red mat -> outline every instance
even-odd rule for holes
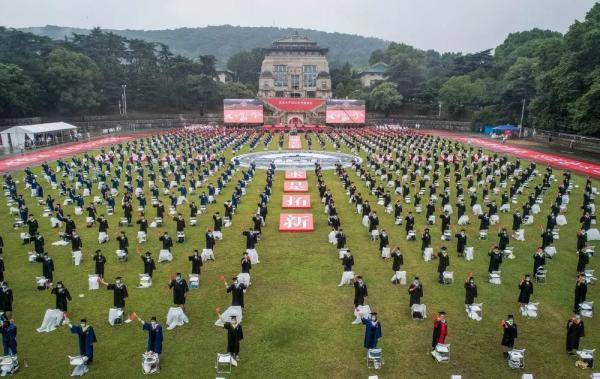
[[[282,198],[282,208],[287,209],[306,209],[311,208],[311,199],[310,195],[290,195],[284,194]]]
[[[434,130],[428,130],[420,132],[424,134],[431,134],[455,140],[465,144],[469,144],[493,151],[512,155],[521,158],[552,166],[560,169],[573,171],[584,175],[588,175],[597,179],[600,178],[600,164],[596,164],[559,155],[546,153],[530,149],[500,143],[491,139],[468,136],[444,131]]]
[[[132,140],[137,137],[130,135],[124,135],[126,136],[105,137],[85,142],[64,145],[60,145],[16,155],[9,156],[0,160],[0,173],[4,173],[23,168],[40,164],[46,161],[50,161],[82,153],[86,151],[99,149],[103,147],[120,143]]]
[[[284,232],[310,232],[314,230],[313,223],[313,218],[312,214],[280,214],[280,218],[279,231]]]

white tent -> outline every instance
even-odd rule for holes
[[[39,145],[46,145],[49,138],[50,139],[56,139],[58,138],[62,140],[63,132],[69,132],[77,129],[77,127],[63,122],[57,122],[53,123],[48,123],[40,124],[15,126],[0,132],[0,146],[5,147],[24,148]]]

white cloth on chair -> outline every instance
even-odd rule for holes
[[[91,290],[98,290],[99,288],[99,276],[96,274],[89,274],[88,277],[88,289]]]
[[[79,266],[83,257],[82,254],[83,253],[79,250],[77,251],[73,251],[72,254],[73,262],[75,266]]]
[[[470,261],[472,261],[474,258],[474,248],[472,247],[465,247],[464,256],[465,256],[465,260]]]
[[[381,251],[381,258],[390,258],[391,256],[391,252],[389,247],[383,247]]]
[[[182,326],[187,323],[189,323],[189,319],[181,307],[170,307],[167,316],[166,322],[167,326],[167,330],[171,330],[178,326]]]
[[[173,260],[173,256],[171,252],[169,250],[165,249],[161,249],[159,253],[158,261],[159,263],[165,261],[171,261]]]
[[[243,316],[242,311],[242,307],[238,306],[230,306],[222,313],[221,314],[220,318],[215,322],[215,326],[218,326],[223,327],[226,322],[231,322],[231,318],[232,316],[236,316],[237,321],[241,324]]]
[[[540,303],[528,303],[525,307],[521,307],[521,313],[523,317],[536,318],[538,315],[538,304]]]
[[[480,204],[476,204],[472,207],[472,211],[475,216],[479,216],[479,215],[483,214],[482,208]]]
[[[462,215],[459,219],[458,221],[458,225],[462,226],[466,225],[469,221],[469,217],[467,215]]]
[[[490,224],[492,225],[496,225],[499,221],[499,216],[495,214],[493,215],[491,215],[490,220]]]
[[[477,321],[481,321],[482,319],[481,313],[482,311],[482,303],[478,304],[465,305],[465,309],[467,314],[470,319]]]
[[[352,323],[353,324],[361,324],[362,322],[362,318],[369,318],[370,314],[371,314],[371,310],[369,305],[363,305],[361,306],[357,306],[354,310],[354,314],[355,318]]]
[[[215,259],[213,250],[211,249],[203,249],[201,253],[201,255],[202,261],[213,260]]]
[[[251,278],[249,273],[239,273],[237,276],[238,281],[240,284],[244,284],[246,287],[250,286],[251,282]]]
[[[524,232],[525,232],[524,229],[518,229],[516,232],[515,236],[514,236],[516,240],[521,241],[525,241]]]
[[[337,232],[333,230],[328,234],[328,242],[332,244],[337,245],[337,238],[336,236]]]
[[[108,236],[106,232],[99,232],[98,237],[98,243],[100,244],[108,241]]]
[[[433,255],[433,248],[428,247],[430,248],[425,248],[423,252],[423,260],[427,262],[431,260]]]
[[[109,311],[108,317],[108,321],[111,326],[114,326],[118,318],[122,318],[124,313],[122,309],[120,308],[110,308]]]
[[[548,257],[553,258],[556,253],[557,252],[555,247],[553,246],[546,246],[546,249],[545,247],[544,252]]]
[[[249,257],[252,265],[260,263],[259,257],[256,249],[246,249],[246,253],[247,252]]]
[[[558,226],[562,226],[567,225],[567,220],[565,216],[563,215],[558,215],[556,218],[556,223]]]
[[[223,240],[223,236],[221,231],[213,231],[212,233],[215,239],[218,240]]]
[[[399,281],[400,286],[401,285],[405,285],[406,283],[406,271],[396,271],[394,275],[392,276],[391,280],[392,282]]]
[[[344,271],[341,278],[339,285],[340,286],[352,284],[354,277],[355,276],[353,271]]]
[[[57,309],[47,309],[44,315],[43,321],[41,325],[37,330],[39,333],[46,332],[50,332],[54,330],[59,326],[60,326],[64,318],[64,314],[61,310]]]
[[[138,243],[142,243],[146,242],[147,238],[146,232],[142,231],[138,231],[137,235],[137,239]]]
[[[600,240],[600,232],[597,228],[594,228],[587,230],[586,234],[588,239],[588,241]]]
[[[362,225],[367,228],[369,227],[369,219],[368,215],[364,215],[366,216],[363,216],[362,221]]]

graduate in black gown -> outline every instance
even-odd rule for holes
[[[573,311],[576,313],[580,312],[580,304],[586,301],[587,291],[587,282],[584,275],[579,274],[577,277],[576,284],[574,292],[574,304]]]
[[[143,257],[141,257],[143,263],[144,269],[144,274],[148,274],[151,278],[153,274],[153,272],[156,268],[155,262],[152,257],[150,252],[148,250]]]
[[[191,263],[192,267],[191,273],[194,274],[200,275],[201,271],[201,267],[203,266],[202,258],[198,250],[196,248],[193,255],[189,256],[188,255],[188,259]]]
[[[227,331],[227,352],[231,354],[235,361],[237,361],[241,358],[239,357],[240,347],[240,341],[244,339],[242,325],[238,321],[235,315],[231,317],[229,322],[224,322],[224,327]],[[218,314],[219,318],[221,318],[220,312]],[[234,364],[237,365],[237,363]]]
[[[545,255],[543,249],[539,247],[536,252],[533,256],[534,265],[533,266],[533,274],[534,278],[535,276],[538,271],[538,270],[542,270],[546,263],[546,260]]]
[[[46,278],[50,283],[53,282],[54,263],[51,257],[46,253],[45,252],[44,257],[42,263],[42,276]]]
[[[402,266],[404,263],[402,254],[399,247],[397,245],[393,251],[391,255],[392,260],[393,260],[392,266],[392,270],[395,272],[400,271]]]
[[[533,284],[530,279],[530,276],[527,274],[521,281],[518,288],[520,289],[518,301],[523,309],[530,301],[530,298],[533,293]]]
[[[465,230],[466,229],[461,229],[459,233],[455,234],[455,238],[457,239],[457,252],[459,257],[463,257],[465,248],[467,243],[467,236]]]
[[[102,254],[101,250],[96,250],[93,259],[95,263],[95,274],[102,278],[104,277],[105,267],[106,261],[106,257]]]
[[[244,294],[247,287],[243,284],[238,282],[237,275],[232,278],[233,283],[230,286],[225,280],[224,282],[227,293],[232,293],[232,301],[231,306],[239,306],[244,308]]]
[[[186,280],[182,278],[181,273],[177,273],[174,279],[170,281],[169,286],[173,292],[173,303],[178,306],[185,310],[186,295],[189,290],[189,288]]]
[[[495,271],[500,271],[500,267],[502,262],[503,256],[503,251],[499,250],[497,246],[494,246],[490,252],[487,254],[491,257],[490,258],[488,269],[488,272],[491,273]]]
[[[477,285],[475,284],[474,279],[471,272],[467,274],[467,279],[464,285],[465,291],[465,305],[472,305],[475,301],[478,295],[477,289]]]
[[[438,258],[438,266],[437,270],[438,274],[438,282],[441,284],[445,284],[443,274],[446,271],[450,264],[449,258],[446,247],[442,247],[440,252],[439,252],[437,256]]]
[[[85,363],[88,365],[93,362],[94,350],[93,344],[98,342],[94,330],[92,326],[87,324],[87,319],[81,319],[79,325],[72,325],[69,321],[68,325],[71,333],[77,334],[78,338],[79,346],[79,355],[87,357],[87,361]]]
[[[355,290],[354,301],[354,307],[363,306],[367,297],[368,297],[368,290],[367,286],[364,282],[362,276],[356,276],[355,279],[354,286]]]
[[[68,308],[68,301],[73,300],[67,288],[63,285],[62,281],[59,281],[54,289],[53,287],[50,293],[56,295],[56,308],[63,312],[67,312]]]
[[[8,286],[8,282],[4,281],[0,284],[0,311],[4,311],[4,316],[8,319],[12,318],[13,304],[13,290]]]
[[[574,352],[579,349],[580,338],[585,336],[585,332],[583,320],[582,320],[579,314],[574,314],[572,318],[567,322],[566,332],[566,350],[567,354],[573,355],[577,354]]]
[[[515,324],[513,315],[508,315],[507,320],[502,320],[500,324],[503,330],[503,334],[501,344],[503,350],[503,354],[504,358],[508,358],[508,351],[512,350],[514,346],[515,339],[518,338],[518,331],[516,323]]]
[[[336,247],[337,249],[341,249],[345,248],[346,244],[347,238],[342,228],[339,228],[337,231],[336,236],[336,240],[337,242]]]
[[[421,304],[421,299],[423,296],[423,287],[419,279],[419,277],[415,277],[412,282],[408,289],[409,297],[409,307],[412,307],[412,305],[417,304]]]
[[[107,290],[113,291],[113,307],[123,309],[125,306],[125,300],[128,296],[127,286],[123,282],[122,277],[117,277],[114,284],[110,284],[103,280],[102,278],[101,283],[107,287]]]

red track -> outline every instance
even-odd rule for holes
[[[0,173],[5,173],[23,168],[40,164],[46,161],[50,161],[78,154],[87,151],[99,149],[103,147],[128,141],[139,137],[142,135],[125,135],[121,136],[104,137],[85,142],[59,145],[47,148],[37,150],[21,154],[13,155],[0,159]]]
[[[488,138],[482,138],[469,136],[445,131],[435,130],[424,130],[419,133],[426,134],[430,134],[459,141],[466,144],[470,143],[475,146],[481,147],[496,152],[508,154],[521,158],[552,166],[564,170],[568,170],[600,179],[600,164],[597,164],[581,160],[574,159],[559,155],[546,153],[530,149],[503,144]]]

